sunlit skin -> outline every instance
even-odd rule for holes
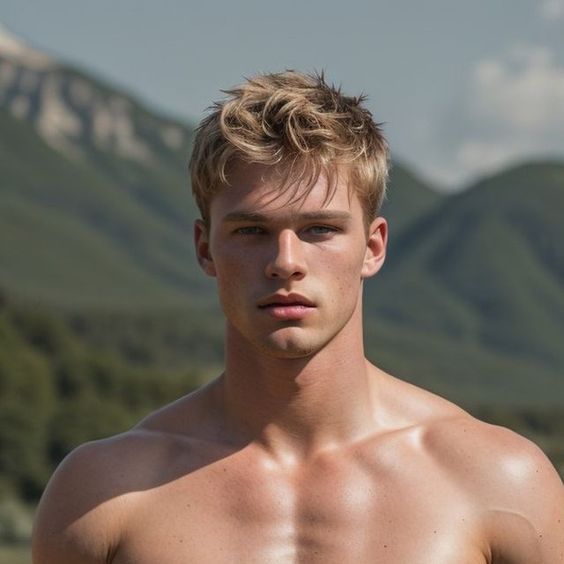
[[[550,564],[564,562],[564,492],[558,475],[539,449],[513,432],[479,422],[448,401],[394,378],[365,360],[362,331],[362,288],[365,280],[377,274],[384,262],[388,229],[383,217],[364,223],[361,203],[342,174],[333,198],[327,200],[327,180],[321,177],[311,191],[294,203],[277,194],[276,175],[263,166],[239,166],[232,171],[229,184],[212,199],[209,225],[199,220],[195,227],[196,252],[203,271],[215,279],[226,320],[225,371],[207,386],[150,415],[129,433],[85,445],[70,455],[53,477],[39,507],[34,536],[34,563],[55,563],[307,563],[476,564],[481,563]]]
[[[229,340],[243,339],[237,346],[228,346],[228,351],[253,344],[253,354],[258,350],[272,358],[302,358],[318,351],[337,335],[343,346],[357,345],[361,339],[361,300],[362,280],[374,274],[384,262],[387,228],[384,218],[377,218],[367,230],[362,220],[362,211],[358,197],[350,198],[347,189],[340,189],[325,206],[326,191],[325,180],[320,180],[306,200],[289,206],[285,205],[286,196],[272,202],[272,191],[277,179],[268,179],[267,170],[256,166],[252,175],[238,169],[232,179],[232,185],[212,201],[210,233],[200,221],[196,231],[202,265],[207,273],[217,278],[220,300],[226,316]],[[300,295],[314,307],[303,308],[303,320],[297,311],[297,319],[285,321],[283,311],[273,320],[271,308],[256,308],[272,295],[296,293]],[[339,352],[339,343],[334,342],[323,358],[330,363],[329,352]],[[299,297],[290,303],[300,304]]]

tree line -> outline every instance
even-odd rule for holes
[[[67,453],[81,443],[127,430],[150,411],[192,391],[206,379],[203,368],[183,368],[176,363],[169,368],[153,363],[130,362],[123,354],[100,348],[78,337],[65,318],[37,305],[13,301],[0,291],[0,499],[9,495],[33,504],[38,500],[53,470]],[[533,439],[545,450],[559,470],[564,475],[564,414],[561,409],[536,409],[477,406],[470,410],[478,417],[510,428]]]

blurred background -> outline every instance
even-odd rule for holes
[[[197,215],[186,174],[194,127],[222,90],[257,72],[293,68],[304,71],[321,70],[347,94],[366,93],[368,105],[390,141],[394,161],[388,198],[383,211],[392,228],[389,258],[383,272],[365,286],[366,348],[369,358],[384,369],[457,402],[477,416],[511,428],[539,443],[563,475],[564,469],[564,0],[514,0],[510,2],[433,0],[269,2],[156,2],[125,0],[96,2],[0,0],[0,423],[0,562],[26,562],[34,507],[52,471],[65,454],[81,442],[123,431],[151,410],[194,389],[221,371],[223,329],[213,281],[199,272],[192,247],[192,224]]]

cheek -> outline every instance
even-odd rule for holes
[[[318,264],[322,264],[325,269],[333,272],[340,280],[347,281],[355,279],[360,279],[360,274],[363,266],[365,250],[358,248],[352,248],[345,249],[335,248],[335,249],[321,254],[316,258],[312,259]]]
[[[322,263],[323,269],[317,271],[319,280],[332,289],[330,296],[331,301],[335,306],[349,308],[351,304],[356,303],[362,282],[361,271],[363,264],[364,253],[352,252],[349,249],[349,253],[338,253],[325,257]]]
[[[257,261],[252,258],[248,252],[244,252],[239,248],[235,246],[225,246],[216,250],[214,255],[214,261],[218,279],[232,279],[236,277],[243,277],[249,273]]]

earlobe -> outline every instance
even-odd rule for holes
[[[371,224],[369,230],[366,250],[364,262],[361,273],[361,278],[368,278],[374,276],[381,268],[385,260],[386,252],[388,229],[386,220],[381,217],[377,217]]]
[[[208,276],[215,277],[216,275],[215,265],[210,251],[209,238],[209,232],[208,227],[204,221],[200,219],[195,221],[194,228],[194,237],[197,260],[203,270]]]

